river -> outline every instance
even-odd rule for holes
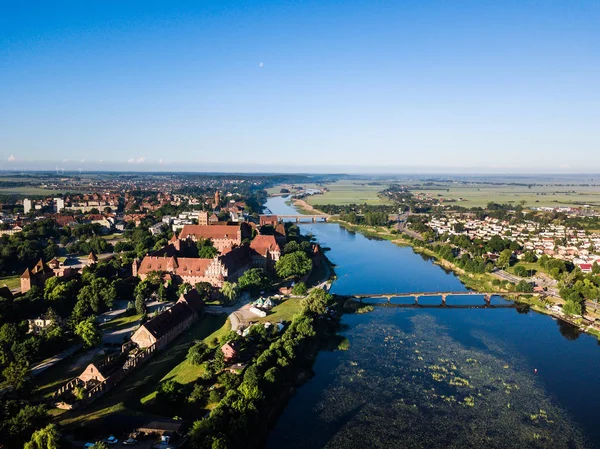
[[[546,315],[509,309],[416,309],[376,307],[372,313],[344,315],[342,335],[351,343],[347,351],[321,351],[315,361],[313,378],[297,390],[269,436],[266,448],[600,448],[600,428],[596,414],[600,400],[600,350],[596,339]],[[427,291],[466,291],[456,277],[410,249],[350,232],[335,224],[302,224],[303,233],[313,233],[323,247],[329,248],[327,255],[336,266],[337,279],[331,288],[335,294]],[[275,214],[289,213],[294,210],[281,198],[271,198],[266,206]],[[447,303],[474,303],[475,297],[452,297]],[[439,297],[420,301],[440,303]],[[494,303],[505,302],[500,298],[493,298]]]

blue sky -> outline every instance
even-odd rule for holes
[[[276,170],[363,171],[517,171],[524,172],[599,171],[600,163],[600,1],[353,1],[201,2],[88,1],[1,2],[0,7],[0,169],[40,168],[149,170],[154,169],[247,169],[271,167]]]

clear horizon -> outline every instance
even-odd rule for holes
[[[465,173],[572,173],[600,170],[600,88],[600,3],[588,0],[573,3],[524,1],[447,3],[441,2],[373,2],[353,0],[346,2],[184,2],[173,5],[138,2],[64,2],[58,6],[39,1],[2,4],[0,12],[0,170],[78,170],[169,171],[210,169],[256,171],[268,166],[277,171],[303,171],[307,166],[321,173],[334,171],[373,172],[388,170]]]

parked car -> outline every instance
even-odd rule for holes
[[[114,445],[118,443],[120,441],[112,435],[111,434],[108,438],[104,439],[104,442],[110,445]]]
[[[126,440],[124,440],[122,444],[125,445],[133,445],[137,444],[137,440],[133,438],[129,438]]]

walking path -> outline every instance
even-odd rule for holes
[[[58,354],[43,361],[31,368],[30,372],[32,376],[35,376],[46,370],[62,360],[68,357],[74,353],[82,347],[81,344],[77,344]]]

